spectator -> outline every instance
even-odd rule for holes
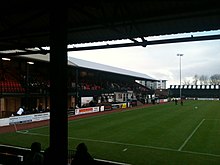
[[[43,112],[43,104],[41,103],[39,103],[38,108],[37,106],[38,112]]]
[[[175,102],[175,106],[176,105],[178,104],[178,101],[175,97],[175,101],[174,99]]]
[[[22,115],[24,112],[24,106],[23,106],[19,108],[16,114],[18,115]]]
[[[51,155],[51,151],[50,147],[49,147],[45,149],[44,154],[44,159],[43,163],[44,165],[48,165],[52,164],[51,160],[52,156]]]
[[[96,106],[94,100],[92,100],[89,102],[89,106],[92,107]]]
[[[31,150],[24,158],[24,165],[43,165],[44,156],[43,155],[41,152],[41,143],[37,142],[33,142],[31,145]]]
[[[76,152],[73,159],[71,163],[71,165],[94,165],[95,163],[94,159],[93,158],[89,153],[86,145],[84,144],[86,143],[81,143],[77,146],[76,151]]]
[[[183,99],[181,97],[181,105],[183,105]]]

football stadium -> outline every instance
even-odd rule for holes
[[[84,116],[88,114],[104,113],[108,112],[129,109],[142,106],[167,102],[167,95],[162,95],[156,98],[156,90],[155,88],[161,81],[156,80],[147,75],[127,70],[78,59],[70,57],[68,60],[68,103],[68,109],[66,110],[69,120],[74,119],[75,116]],[[49,66],[49,55],[30,55],[32,56],[24,55],[25,56],[14,57],[1,60],[2,81],[1,82],[1,117],[0,122],[2,133],[13,132],[25,132],[32,128],[43,126],[43,127],[48,126],[48,121],[50,118],[50,97],[49,93],[50,84],[48,68]],[[25,110],[21,114],[18,113],[21,107]],[[1,144],[5,144],[5,140]],[[46,146],[50,146],[48,142]],[[42,142],[42,144],[49,140]],[[23,149],[27,150],[28,148]]]
[[[215,100],[186,100],[183,106],[174,104],[173,102],[153,105],[153,104],[144,107],[125,109],[111,110],[111,113],[98,112],[96,115],[82,115],[69,117],[68,128],[68,143],[69,163],[77,145],[81,142],[86,143],[89,149],[90,154],[100,163],[111,164],[185,164],[218,164],[220,160],[220,145],[219,140],[220,136],[219,132],[220,126],[219,110],[220,102]],[[41,142],[43,151],[49,146],[49,126],[41,123],[37,127],[35,122],[35,126],[31,126],[27,124],[13,124],[14,131],[7,133],[1,133],[1,148],[12,153],[21,155],[30,148],[30,144],[34,141]]]
[[[175,38],[174,34],[178,34],[219,30],[220,7],[209,1],[141,1],[111,2],[93,1],[89,2],[79,1],[74,2],[56,1],[42,4],[31,1],[5,2],[1,5],[0,38],[0,165],[28,165],[35,164],[39,165],[54,164],[73,165],[78,164],[115,165],[195,165],[216,165],[220,163],[220,84],[182,85],[180,68],[180,84],[172,84],[169,88],[165,87],[168,80],[142,73],[89,61],[68,56],[68,52],[131,47],[147,47],[156,45],[198,41],[219,40],[220,35],[195,36]],[[157,38],[164,35],[171,36],[167,39]],[[155,37],[150,41],[147,37]]]
[[[182,86],[183,105],[180,104],[180,100],[175,104],[173,98],[179,99],[180,85],[171,85],[170,88],[161,90],[161,85],[157,87],[159,81],[152,78],[150,76],[122,69],[91,62],[73,58],[69,58],[68,67],[68,72],[69,76],[68,83],[68,108],[66,112],[68,115],[68,163],[70,164],[76,150],[75,149],[78,144],[82,142],[88,146],[90,153],[99,164],[193,164],[217,164],[220,160],[219,132],[220,126],[219,110],[220,106],[219,98],[220,94],[218,85],[212,86]],[[49,63],[48,56],[33,55],[29,56],[23,56],[15,57],[8,60],[2,60],[2,74],[4,79],[1,82],[1,110],[0,129],[1,137],[0,144],[3,162],[12,161],[22,164],[24,157],[30,148],[30,144],[34,141],[40,142],[42,146],[42,153],[46,150],[49,145],[50,128],[49,124],[50,116],[50,99],[49,90],[50,84],[48,68]],[[25,109],[22,115],[15,114],[22,104]]]

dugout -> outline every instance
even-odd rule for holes
[[[137,99],[141,102],[143,98],[150,94],[154,94],[153,90],[136,82],[136,80],[155,81],[156,80],[147,75],[127,70],[78,59],[74,58],[69,58],[67,71],[68,77],[67,85],[68,89],[68,107],[71,111],[77,105],[82,108],[81,100],[85,97],[93,97],[93,101],[96,103],[106,103],[111,102],[115,103],[132,101]],[[38,105],[42,104],[42,111],[48,111],[50,106],[50,84],[49,61],[49,55],[32,55],[30,56],[24,56],[12,57],[7,59],[1,60],[1,74],[0,89],[1,99],[0,105],[1,109],[0,111],[1,117],[7,117],[15,114],[20,106],[25,106],[25,114],[36,113],[38,110]]]

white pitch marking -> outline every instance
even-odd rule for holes
[[[135,147],[148,148],[150,149],[163,150],[177,152],[187,153],[191,154],[202,155],[207,156],[220,157],[220,155],[213,154],[207,153],[198,152],[190,151],[180,151],[176,149],[167,148],[151,146],[143,145],[134,144],[126,143],[117,142],[111,141],[107,141],[91,139],[76,138],[72,137],[68,137],[68,139],[88,141],[101,143],[114,144],[119,145],[123,145]],[[28,132],[27,134],[39,136],[48,136],[50,135],[35,133]],[[204,122],[205,119],[204,119],[199,123],[201,123],[200,126],[202,123],[201,122]]]
[[[112,161],[99,159],[94,159],[102,162],[104,162],[111,163],[121,165],[132,165],[130,164],[124,163]]]
[[[30,131],[26,130],[21,130],[23,131],[15,131],[18,133],[26,134]]]
[[[179,148],[178,151],[181,151],[185,146],[191,138],[202,124],[205,120],[204,118],[197,126],[193,131],[184,142]]]

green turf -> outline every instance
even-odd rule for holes
[[[89,151],[95,158],[108,160],[127,163],[135,165],[158,164],[169,164],[177,165],[181,164],[188,165],[209,165],[211,164],[216,165],[220,163],[220,101],[186,101],[183,106],[172,103],[155,105],[150,107],[134,110],[126,110],[109,114],[74,120],[69,122],[69,130],[68,134],[69,140],[69,148],[74,150],[78,143],[83,142],[87,144]],[[3,144],[9,144],[18,146],[29,147],[32,141],[38,141],[42,143],[43,148],[47,148],[49,141],[49,131],[48,127],[42,127],[29,130],[27,133],[15,133],[1,134],[0,143]]]

